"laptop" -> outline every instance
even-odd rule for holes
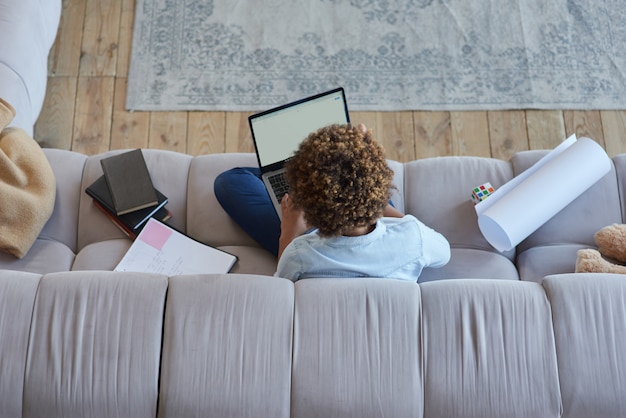
[[[284,166],[287,160],[292,157],[301,142],[311,133],[323,127],[335,124],[349,124],[349,116],[344,89],[340,87],[332,90],[302,99],[249,116],[248,120],[263,181],[278,215],[282,221],[282,216],[280,203],[284,195],[289,190],[284,178]]]

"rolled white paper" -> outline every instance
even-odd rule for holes
[[[510,250],[535,231],[589,188],[611,170],[611,161],[602,147],[590,138],[581,138],[577,140],[573,135],[527,170],[498,189],[488,198],[476,205],[479,227],[486,240],[497,250],[501,252]]]

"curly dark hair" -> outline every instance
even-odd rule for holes
[[[302,209],[307,223],[318,228],[320,235],[327,237],[343,235],[354,228],[373,225],[381,215],[391,196],[393,172],[387,165],[384,149],[374,140],[370,131],[364,132],[358,127],[349,125],[334,125],[320,129],[307,137],[286,165],[286,179],[290,186],[289,195],[296,207]]]

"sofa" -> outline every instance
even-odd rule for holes
[[[186,155],[160,150],[143,150],[156,187],[169,197],[170,224],[194,238],[237,255],[239,259],[230,274],[170,276],[112,271],[132,241],[95,207],[83,190],[102,173],[99,160],[122,150],[91,156],[55,149],[43,149],[56,181],[55,209],[25,257],[0,253],[0,417],[17,417],[605,417],[626,416],[626,283],[621,275],[573,273],[577,249],[594,246],[592,234],[602,226],[625,221],[626,156],[615,156],[611,172],[510,252],[499,253],[490,246],[479,231],[469,191],[487,180],[497,188],[544,156],[544,151],[521,152],[508,161],[470,157],[442,157],[402,163],[390,161],[398,189],[393,204],[443,233],[451,243],[452,259],[443,269],[426,269],[414,283],[382,278],[288,280],[274,276],[277,260],[253,241],[221,210],[211,188],[216,175],[229,167],[257,164],[253,154]],[[54,39],[62,2],[50,0],[0,0],[0,96],[17,108],[17,118],[11,123],[31,135],[45,94],[47,52]]]
[[[398,209],[415,216],[444,235],[451,244],[452,259],[444,268],[423,270],[418,282],[457,278],[473,278],[541,282],[546,275],[574,272],[577,249],[594,247],[593,234],[602,227],[625,219],[622,191],[626,182],[626,154],[614,157],[611,171],[581,196],[523,241],[512,251],[501,253],[492,248],[480,232],[470,193],[475,185],[489,181],[496,189],[527,168],[544,155],[547,151],[526,151],[515,154],[510,161],[476,157],[443,157],[418,160],[405,163],[388,161],[395,173],[393,203]],[[57,182],[57,194],[53,213],[25,258],[17,259],[7,254],[0,254],[0,268],[43,274],[80,270],[112,270],[131,244],[131,240],[93,204],[85,189],[102,174],[100,159],[126,151],[117,150],[91,156],[58,149],[44,149]],[[256,165],[254,154],[216,154],[193,156],[163,150],[145,149],[143,153],[155,186],[169,198],[167,209],[173,214],[168,223],[198,240],[237,255],[239,259],[231,273],[274,275],[277,260],[245,234],[221,208],[213,192],[213,181],[218,174],[231,167]],[[541,204],[539,199],[528,204]]]
[[[521,151],[509,161],[475,157],[438,157],[403,163],[388,161],[395,173],[394,205],[443,233],[450,240],[452,257],[443,269],[426,269],[415,283],[383,278],[355,279],[310,279],[294,282],[274,276],[276,259],[247,236],[222,210],[213,193],[214,177],[229,167],[256,164],[254,154],[221,154],[193,156],[160,150],[143,150],[155,186],[169,197],[170,224],[196,239],[237,255],[239,259],[230,274],[167,277],[155,274],[112,271],[132,241],[97,208],[83,190],[101,174],[100,159],[124,150],[89,156],[63,150],[44,149],[57,180],[55,210],[27,255],[21,259],[0,253],[0,416],[5,417],[170,417],[280,417],[381,416],[406,417],[609,417],[626,416],[626,280],[617,274],[573,274],[577,248],[593,247],[593,232],[605,225],[622,221],[626,155],[614,157],[612,171],[509,253],[496,252],[480,234],[469,190],[487,180],[497,188],[544,155],[544,151]]]

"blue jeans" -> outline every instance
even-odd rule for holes
[[[218,175],[214,184],[214,191],[217,199],[225,211],[241,228],[264,248],[274,255],[278,255],[278,245],[281,228],[281,223],[261,178],[260,169],[255,167],[232,168]]]

